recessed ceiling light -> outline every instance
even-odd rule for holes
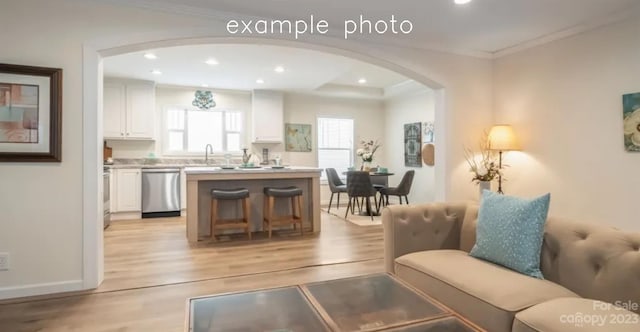
[[[218,65],[219,63],[216,59],[212,58],[210,58],[204,62],[207,64],[210,65]]]
[[[257,79],[256,82],[258,84],[263,84],[264,82],[264,80],[262,79]]]
[[[274,69],[275,72],[280,73],[284,72],[284,70],[285,70],[283,66],[276,66]]]
[[[153,53],[145,53],[144,56],[146,59],[149,59],[154,60],[152,59],[157,59],[157,56]]]
[[[160,75],[163,73],[159,70],[155,69],[151,71],[152,74],[156,75]]]
[[[367,80],[364,78],[360,78],[358,81],[358,83],[363,84],[367,83]]]
[[[472,1],[473,0],[455,0],[453,1],[457,4],[466,4]]]
[[[209,87],[209,85],[207,84],[202,84],[201,86],[205,88]]]

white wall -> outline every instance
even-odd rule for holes
[[[395,175],[389,179],[389,186],[395,186],[400,182],[406,171],[415,170],[415,175],[411,192],[409,196],[410,203],[417,203],[430,202],[435,200],[435,177],[434,167],[422,164],[422,167],[406,167],[404,161],[404,124],[418,122],[434,122],[435,110],[435,103],[433,91],[426,88],[419,92],[413,92],[397,96],[385,102],[385,138],[386,164],[382,165],[390,169]]]
[[[138,43],[150,43],[178,38],[204,38],[229,37],[224,31],[225,21],[210,18],[168,14],[163,12],[75,0],[51,0],[47,1],[15,1],[4,3],[0,12],[0,31],[12,31],[0,35],[0,45],[12,45],[2,49],[2,62],[20,64],[63,68],[63,162],[56,164],[0,163],[0,212],[0,252],[10,252],[12,265],[10,271],[0,271],[0,297],[76,289],[82,287],[83,271],[83,197],[90,199],[92,193],[83,193],[83,114],[89,114],[96,109],[83,109],[83,46],[92,45],[99,49]],[[455,199],[474,196],[475,192],[466,179],[460,179],[460,170],[455,167],[462,163],[460,136],[466,134],[473,136],[490,122],[492,104],[491,61],[431,51],[404,48],[329,37],[313,37],[304,41],[319,49],[330,48],[343,54],[364,58],[404,72],[424,81],[429,78],[446,88],[441,125],[443,130],[436,133],[436,139],[444,144],[446,149],[451,149],[450,157],[443,161],[442,173],[448,176],[442,179],[450,198]]]
[[[286,93],[284,100],[284,117],[285,123],[312,124],[313,145],[312,152],[283,152],[284,144],[274,148],[274,152],[281,153],[286,162],[293,165],[308,166],[318,166],[317,151],[317,117],[333,117],[350,118],[354,120],[355,145],[362,139],[375,139],[384,137],[384,110],[382,102],[377,100],[355,99],[347,98],[331,97]],[[380,155],[376,155],[376,160],[384,160],[384,150],[380,150]],[[354,155],[354,162],[359,165],[358,161]]]
[[[551,214],[609,224],[625,229],[640,230],[636,207],[640,191],[640,179],[637,175],[640,164],[640,154],[625,152],[623,147],[622,94],[640,92],[640,44],[638,40],[640,21],[633,19],[499,59],[495,63],[495,94],[497,122],[512,123],[522,142],[523,152],[510,152],[504,157],[511,166],[506,172],[508,181],[503,185],[506,193],[530,196],[551,192]]]

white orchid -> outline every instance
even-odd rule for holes
[[[374,155],[377,150],[381,145],[377,140],[375,141],[372,140],[368,141],[363,140],[362,142],[361,140],[361,148],[357,149],[356,154],[361,158],[363,162],[372,162],[374,157]]]

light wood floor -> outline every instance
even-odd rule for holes
[[[96,291],[0,302],[0,331],[183,331],[187,298],[202,295],[281,286],[374,273],[383,271],[382,226],[357,226],[322,212],[322,232],[318,235],[307,235],[303,238],[291,236],[285,232],[270,241],[259,236],[251,242],[238,238],[222,243],[201,243],[191,246],[186,242],[184,218],[150,219],[114,223],[105,233],[105,281]]]

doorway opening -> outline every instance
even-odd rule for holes
[[[396,183],[409,168],[404,165],[404,124],[419,122],[421,126],[435,122],[437,109],[442,106],[442,91],[432,89],[406,76],[351,58],[336,60],[341,55],[289,47],[243,44],[208,44],[174,47],[146,47],[138,51],[97,58],[98,71],[96,75],[100,104],[104,105],[95,120],[98,136],[94,138],[102,148],[104,143],[112,149],[113,162],[129,162],[133,159],[163,165],[173,161],[178,166],[186,159],[198,160],[208,158],[208,153],[198,149],[205,143],[216,146],[212,159],[217,163],[240,158],[237,148],[250,146],[257,155],[264,156],[265,148],[273,156],[295,165],[318,167],[320,163],[336,162],[336,158],[319,152],[332,148],[329,143],[321,146],[318,119],[353,119],[355,124],[348,167],[359,167],[361,162],[354,153],[362,140],[380,140],[383,147],[375,165],[392,170],[397,178],[389,177],[389,183]],[[117,174],[111,182],[111,212],[115,222],[107,229],[105,247],[102,243],[103,231],[95,229],[99,247],[94,250],[85,250],[85,257],[93,252],[99,259],[92,262],[96,284],[102,280],[101,259],[106,258],[107,279],[99,291],[153,286],[174,282],[185,282],[236,275],[268,272],[272,268],[283,270],[323,264],[340,264],[381,260],[383,248],[362,252],[356,240],[349,248],[331,249],[335,236],[371,234],[381,242],[381,229],[361,230],[333,215],[323,214],[323,224],[327,223],[310,252],[290,254],[298,261],[279,257],[280,253],[257,255],[263,263],[276,259],[262,268],[252,268],[254,251],[268,253],[268,248],[285,243],[231,241],[227,244],[198,243],[195,247],[189,245],[184,234],[184,219],[136,219],[141,214],[142,186],[138,192],[134,187],[143,173],[136,174],[135,167],[112,167]],[[192,80],[183,82],[157,79],[161,76],[168,77],[172,69],[160,69],[161,52],[165,50],[186,54],[185,48],[208,48],[210,53],[221,54],[234,48],[241,49],[247,54],[266,54],[272,51],[271,66],[260,63],[255,65],[266,69],[261,73],[239,71],[240,65],[235,66],[236,81],[223,83],[222,74],[207,81],[195,71],[187,70]],[[281,91],[283,103],[283,119],[284,123],[312,125],[312,152],[289,152],[283,144],[251,144],[251,123],[255,120],[251,106],[253,90]],[[247,265],[225,274],[215,274],[226,266],[233,266],[233,259],[204,267],[193,262],[220,255],[220,247],[223,252],[244,252]],[[144,96],[137,98],[138,102],[127,99],[127,89],[144,95],[143,84],[149,84],[154,98],[153,116],[127,114],[129,105],[143,105]],[[280,78],[296,69],[294,52],[300,53],[299,58],[309,60],[309,52],[321,54],[317,61],[326,63],[287,83]],[[412,202],[434,200],[439,194],[435,191],[419,190],[427,178],[437,188],[434,169],[423,165],[420,187],[414,187]],[[211,91],[219,110],[205,113],[191,107],[198,91]],[[198,60],[191,60],[188,65],[199,66],[214,73],[225,64],[222,55],[204,57],[201,53]],[[197,125],[204,114],[214,123],[220,118],[215,137],[202,138],[203,129],[198,129]],[[185,250],[160,258],[169,265],[144,266],[138,263],[161,254],[163,249],[177,249]],[[118,124],[109,114],[110,107],[124,104],[125,121]],[[153,269],[163,270],[167,268],[178,272],[170,275],[159,274],[146,280],[140,276]],[[162,234],[162,229],[170,239],[165,242],[144,237],[144,233]],[[136,246],[143,247],[141,255],[125,257],[120,253]],[[325,184],[322,195],[322,203],[327,206],[330,192]],[[239,127],[227,128],[227,119],[238,117]],[[287,53],[293,66],[273,59]],[[85,266],[85,283],[90,285],[92,266]],[[151,69],[135,74],[133,68],[142,68],[146,60]],[[123,100],[113,101],[114,91],[124,91]],[[111,272],[129,269],[129,276],[116,276]],[[307,239],[295,239],[290,242],[294,246]],[[137,121],[126,121],[127,115],[133,118],[139,117]],[[180,197],[184,198],[184,187],[180,186]],[[284,261],[294,262],[291,266],[280,264]],[[148,59],[147,54],[154,54],[157,59]],[[102,162],[100,153],[95,153],[96,159]],[[186,212],[181,200],[180,211]],[[186,178],[182,171],[180,183]],[[372,247],[363,242],[361,247]],[[170,58],[168,51],[162,57]],[[345,164],[341,159],[335,165]]]

